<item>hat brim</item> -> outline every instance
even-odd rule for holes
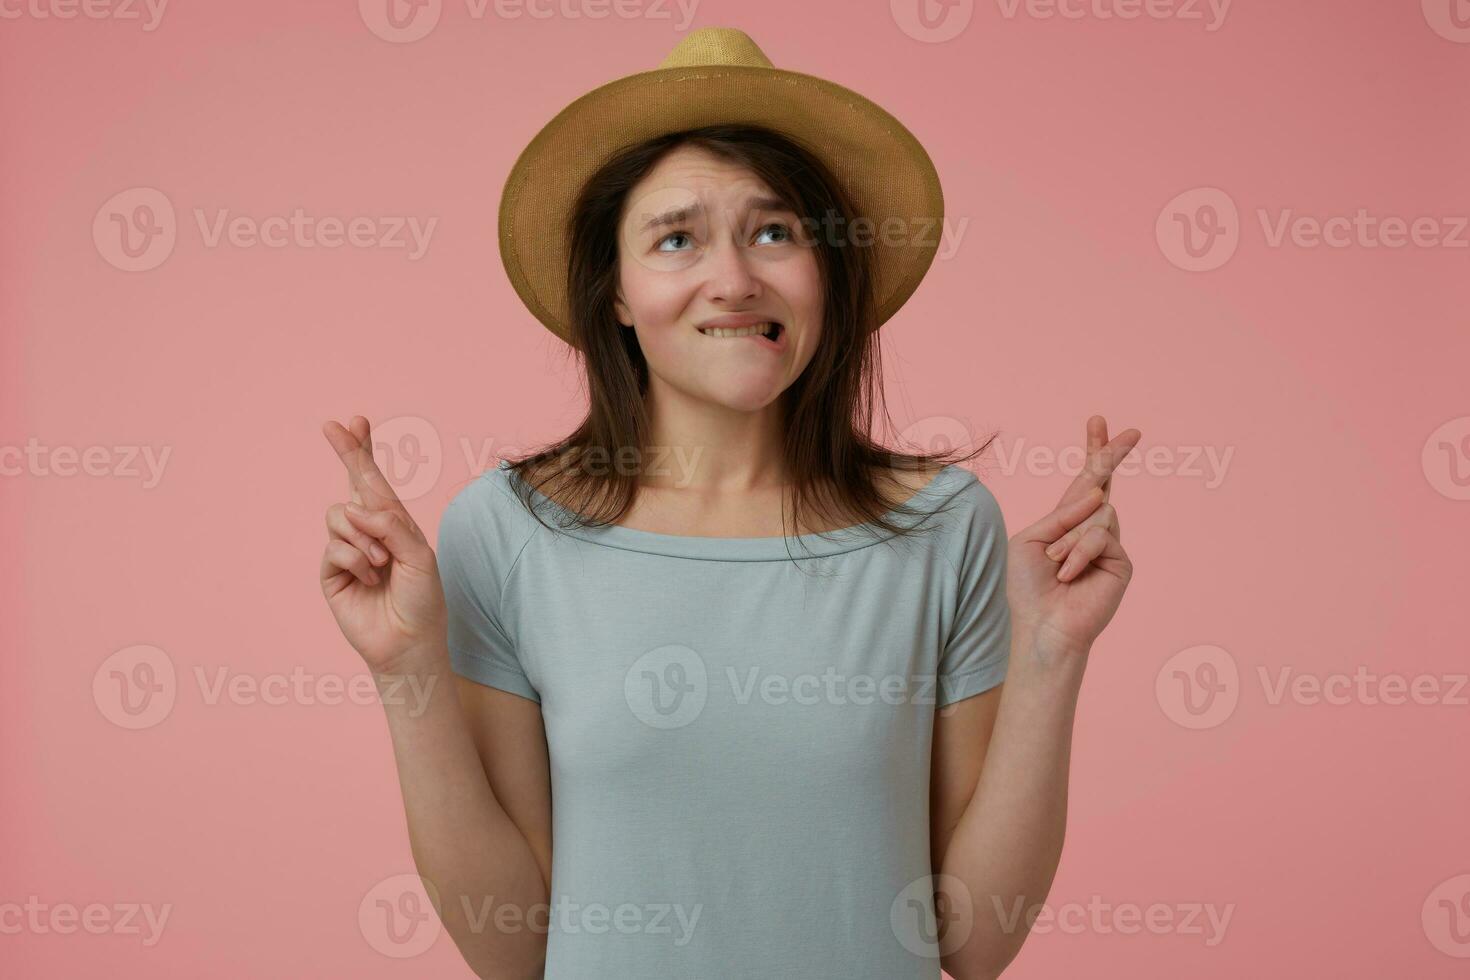
[[[775,68],[721,66],[706,68],[665,68],[627,76],[602,85],[571,103],[542,128],[522,152],[506,178],[498,213],[501,259],[515,291],[540,322],[570,344],[570,320],[566,284],[568,257],[563,224],[584,182],[613,152],[668,132],[721,123],[757,124],[793,136],[824,160],[849,193],[861,217],[869,219],[865,240],[878,250],[873,294],[878,306],[876,326],[886,321],[909,299],[933,261],[943,224],[943,196],[937,172],[925,149],[907,128],[880,106],[841,85],[810,75]]]

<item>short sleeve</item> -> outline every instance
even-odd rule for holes
[[[525,673],[506,625],[502,601],[506,576],[526,541],[521,539],[521,523],[510,520],[505,508],[518,505],[513,498],[490,483],[499,475],[492,470],[459,491],[443,512],[437,535],[436,557],[448,613],[447,642],[452,670],[470,680],[539,702],[541,697]]]
[[[939,661],[937,705],[941,707],[977,695],[998,685],[1005,679],[1010,654],[1011,620],[1005,585],[1008,540],[1001,510],[991,491],[976,479],[958,493],[956,530],[959,545],[955,563],[958,580],[955,612]]]

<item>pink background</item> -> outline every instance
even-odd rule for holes
[[[1223,20],[1149,17],[1050,16],[1000,0],[956,6],[948,41],[915,31],[913,4],[706,0],[691,24],[745,28],[777,64],[849,84],[895,112],[931,150],[961,242],[884,331],[890,408],[897,426],[924,440],[997,434],[1004,454],[979,467],[1015,530],[1050,508],[1071,476],[1019,450],[1075,447],[1091,412],[1140,431],[1159,464],[1116,479],[1114,494],[1137,573],[1121,612],[1095,648],[1077,720],[1068,847],[1048,904],[1233,909],[1222,938],[1190,926],[1122,935],[1107,918],[1033,934],[1008,977],[1463,976],[1470,965],[1470,766],[1466,765],[1465,613],[1470,413],[1466,230],[1456,246],[1272,243],[1259,215],[1431,217],[1446,238],[1470,210],[1464,113],[1470,46],[1443,3],[1235,2]],[[326,506],[345,497],[345,477],[319,426],[360,412],[382,427],[379,461],[399,467],[406,447],[423,458],[403,475],[410,508],[431,531],[445,502],[487,459],[562,433],[579,417],[577,377],[511,291],[496,254],[495,212],[506,171],[537,128],[565,103],[605,80],[654,66],[681,37],[678,7],[644,4],[636,17],[474,17],[464,0],[444,0],[434,29],[410,44],[382,39],[353,2],[170,4],[153,31],[138,20],[40,17],[51,0],[10,0],[0,32],[1,447],[96,448],[99,475],[64,475],[8,455],[0,522],[5,562],[0,903],[171,905],[159,942],[126,931],[0,934],[0,972],[12,976],[469,976],[447,934],[410,959],[381,953],[357,913],[366,894],[412,867],[386,728],[378,705],[209,697],[195,676],[362,678],[361,662],[338,633],[316,584]],[[207,245],[193,210],[264,218],[301,208],[310,216],[437,219],[428,250]],[[116,723],[103,661],[138,644],[157,648],[177,682],[172,710],[137,731]],[[1354,689],[1341,705],[1272,694],[1280,670],[1296,675],[1428,675],[1444,695],[1435,703],[1382,704]],[[124,271],[110,214],[132,215],[136,187],[161,191],[177,213],[174,249],[151,270]],[[1239,213],[1221,217],[1229,261],[1195,272],[1168,230],[1220,198]],[[1217,702],[1183,701],[1183,676],[1209,680],[1203,657],[1225,667]],[[118,446],[171,452],[152,485]],[[1229,464],[1211,476],[1206,450]]]

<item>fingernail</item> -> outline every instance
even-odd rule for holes
[[[1052,544],[1046,548],[1045,552],[1048,557],[1055,560],[1058,555],[1062,551],[1060,541],[1059,541]]]
[[[369,548],[369,553],[373,560],[379,562],[387,561],[388,556],[386,552],[381,546],[376,543],[372,543]]]
[[[361,517],[369,516],[367,510],[363,507],[354,502],[350,502],[345,505],[346,510],[356,516]]]

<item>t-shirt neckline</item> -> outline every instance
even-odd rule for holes
[[[829,556],[880,543],[895,536],[872,521],[831,531],[790,536],[730,537],[677,535],[612,525],[598,527],[572,526],[560,528],[560,532],[585,541],[621,549],[664,556],[719,561],[762,561]],[[903,513],[897,507],[884,513],[885,520],[909,529],[923,521],[961,470],[947,463],[935,476],[900,506],[910,509],[920,507],[917,513]],[[511,470],[509,461],[501,460],[496,468],[508,483],[513,479],[528,489],[537,507],[546,507],[563,516],[571,516],[572,512],[525,482]]]

